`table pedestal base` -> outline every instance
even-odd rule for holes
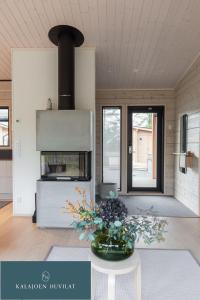
[[[108,300],[115,300],[115,275],[111,274],[109,274],[108,277]]]
[[[115,286],[116,284],[116,276],[118,275],[122,275],[130,273],[132,277],[133,281],[133,287],[135,295],[134,299],[139,300],[141,300],[141,267],[140,258],[136,250],[135,250],[133,255],[129,257],[129,258],[122,261],[114,262],[107,261],[100,259],[97,257],[91,252],[89,258],[91,261],[91,271],[92,291],[91,289],[92,295],[92,300],[99,300],[95,298],[95,290],[96,286],[95,279],[95,271],[102,273],[106,275],[107,275],[108,281],[108,300],[116,300]]]

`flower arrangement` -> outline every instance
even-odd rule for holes
[[[105,224],[105,225],[109,226],[110,223],[113,223],[118,220],[119,221],[123,220],[127,217],[128,213],[128,211],[125,205],[121,200],[117,198],[117,196],[115,192],[110,192],[108,197],[107,198],[107,199],[100,200],[98,203],[98,213],[99,215],[102,219]]]
[[[89,240],[91,241],[94,240],[94,233],[97,229],[102,230],[103,228],[103,220],[99,217],[98,213],[98,209],[97,209],[93,200],[92,201],[91,199],[89,204],[86,200],[86,193],[84,189],[81,189],[77,187],[75,189],[78,194],[83,198],[80,202],[78,200],[76,204],[74,204],[68,200],[67,199],[65,210],[73,216],[74,220],[72,224],[75,229],[80,232],[79,240]]]
[[[167,222],[156,217],[144,216],[135,216],[127,217],[127,211],[125,205],[118,199],[114,199],[111,193],[111,199],[102,200],[106,203],[99,202],[101,203],[95,205],[94,201],[87,202],[85,191],[82,189],[76,188],[76,190],[83,199],[75,204],[67,200],[66,207],[67,212],[73,215],[74,219],[73,226],[80,234],[80,240],[90,240],[93,252],[102,258],[113,260],[116,260],[128,257],[133,253],[134,245],[135,241],[138,241],[142,238],[146,244],[150,244],[155,241],[160,242],[164,240],[164,235]],[[110,213],[115,211],[114,200],[118,209],[115,217]],[[107,204],[111,201],[112,204]],[[121,210],[123,213],[119,214]],[[117,250],[118,255],[115,254]],[[106,253],[107,258],[104,257]],[[110,254],[108,259],[108,253]]]

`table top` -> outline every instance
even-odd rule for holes
[[[129,273],[133,271],[140,265],[140,258],[138,253],[137,250],[134,250],[134,252],[129,258],[119,261],[107,261],[97,257],[95,254],[94,255],[90,249],[89,258],[90,262],[91,260],[91,266],[97,271],[106,274],[112,274],[116,275],[125,274]]]

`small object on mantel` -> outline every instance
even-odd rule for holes
[[[186,156],[186,164],[188,168],[192,168],[193,164],[193,153],[191,151],[187,151]]]
[[[179,160],[179,167],[182,169],[186,169],[187,165],[186,158],[186,153],[180,153]]]
[[[47,102],[47,106],[46,109],[48,110],[52,110],[52,102],[51,98],[48,98]]]
[[[190,151],[185,152],[187,153],[172,153],[172,154],[180,157],[179,162],[179,166],[182,168],[192,168],[193,166],[193,160],[194,154]]]

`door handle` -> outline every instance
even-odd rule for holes
[[[132,154],[132,146],[128,146],[128,153],[131,154]]]

